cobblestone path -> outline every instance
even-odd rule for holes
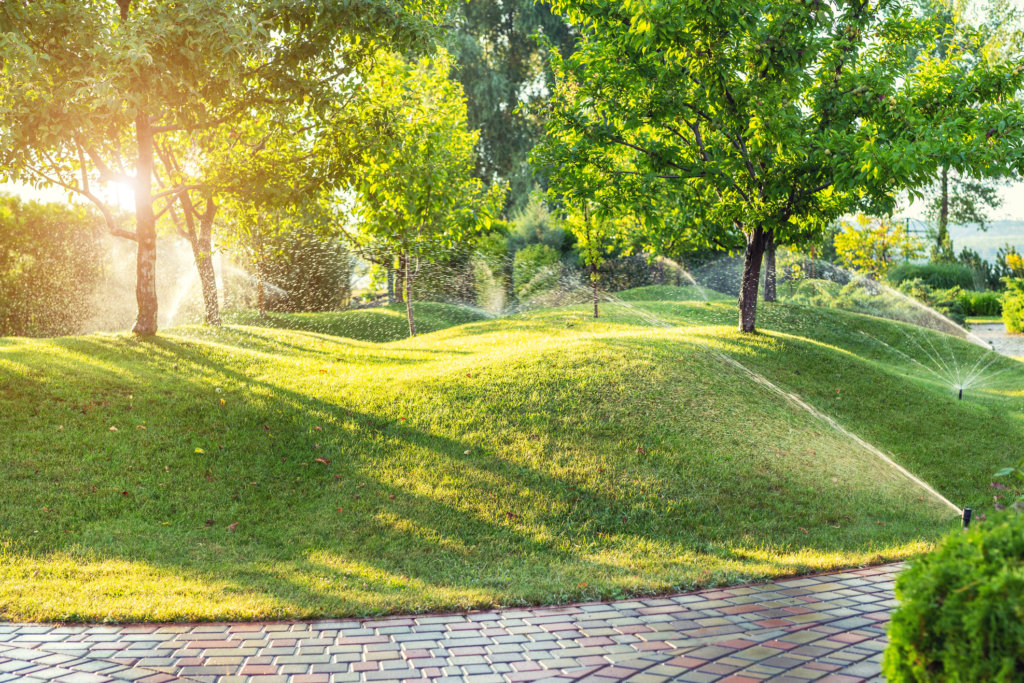
[[[0,623],[0,681],[83,683],[197,681],[211,683],[313,683],[420,680],[509,683],[517,681],[565,681],[655,683],[670,681],[880,681],[880,663],[892,598],[893,580],[901,565],[884,566],[662,598],[462,614],[283,623],[168,625],[72,626]]]

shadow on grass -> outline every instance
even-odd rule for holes
[[[281,607],[273,616],[322,616],[561,601],[657,590],[674,590],[764,575],[769,566],[788,573],[814,564],[785,558],[792,551],[844,552],[872,541],[873,518],[886,503],[864,490],[824,502],[817,478],[790,470],[758,450],[764,427],[780,416],[776,405],[752,409],[749,424],[732,434],[719,413],[751,392],[683,339],[651,346],[649,340],[601,339],[568,359],[555,350],[539,357],[531,377],[502,374],[498,357],[477,381],[431,379],[390,387],[382,375],[367,376],[365,388],[317,374],[317,385],[286,374],[272,381],[258,376],[251,357],[190,340],[95,338],[51,341],[47,355],[31,349],[11,356],[33,372],[0,371],[0,386],[19,384],[16,395],[0,395],[0,410],[31,410],[5,438],[0,466],[11,489],[0,507],[0,520],[17,554],[45,564],[53,554],[68,553],[85,563],[117,558],[197,580],[200,588],[223,582],[228,593],[261,595]],[[129,600],[107,597],[81,617],[147,618],[138,595],[123,587]],[[825,526],[840,507],[865,513],[844,537]],[[221,334],[285,353],[274,338],[232,328]],[[615,369],[604,384],[576,381],[592,365]],[[926,511],[905,513],[922,530],[936,526]],[[741,548],[766,549],[770,559],[745,560]],[[391,364],[393,355],[370,350],[363,361]],[[408,415],[395,401],[415,398],[421,414]],[[798,534],[796,520],[815,521],[811,534]],[[765,519],[747,500],[780,515]],[[225,618],[231,614],[201,612],[190,617]],[[631,364],[653,356],[656,366]],[[650,405],[628,401],[649,394]],[[557,410],[560,396],[574,409]]]

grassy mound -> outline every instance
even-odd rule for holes
[[[730,300],[734,298],[711,289],[697,285],[678,286],[664,285],[651,285],[626,290],[615,293],[615,297],[623,301],[635,302],[644,301],[721,301]]]
[[[6,491],[0,506],[0,616],[11,619],[106,620],[250,619],[384,613],[569,601],[681,590],[906,557],[923,550],[956,523],[953,513],[854,442],[720,359],[723,351],[816,405],[887,451],[959,503],[981,503],[995,463],[1019,457],[1024,435],[1022,396],[981,394],[959,403],[898,356],[872,344],[858,329],[896,337],[897,325],[840,311],[764,306],[764,334],[752,337],[733,332],[733,303],[663,302],[604,307],[598,322],[583,305],[476,323],[386,345],[296,331],[239,326],[179,329],[147,341],[119,334],[47,340],[0,340],[0,475]],[[1017,363],[1005,359],[1005,371],[1024,379]]]
[[[306,331],[358,340],[376,342],[389,342],[409,337],[405,304],[392,304],[387,306],[349,311],[317,313],[268,313],[265,319],[261,319],[256,311],[248,310],[233,311],[226,315],[227,321],[233,324]],[[458,305],[434,302],[413,302],[413,308],[415,321],[418,333],[428,333],[467,323],[486,319],[488,315],[480,310]]]

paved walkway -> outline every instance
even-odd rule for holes
[[[971,326],[971,333],[990,344],[994,351],[1003,355],[1018,358],[1024,358],[1024,335],[1008,334],[1003,323],[980,323]]]
[[[0,624],[0,681],[50,681],[76,683],[199,681],[213,683],[329,683],[333,681],[465,681],[474,683],[528,681],[566,681],[656,683],[667,681],[878,681],[894,576],[901,564],[864,569],[662,598],[454,615],[286,623],[174,625],[76,626]]]

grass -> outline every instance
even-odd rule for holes
[[[350,311],[319,313],[268,313],[265,319],[261,319],[255,310],[237,310],[225,315],[228,323],[313,332],[332,336],[372,342],[388,342],[407,338],[409,334],[406,308],[404,302],[380,307]],[[483,320],[489,317],[485,312],[465,306],[434,302],[413,302],[414,317],[418,333],[424,334],[471,322]]]
[[[731,297],[711,289],[697,285],[678,286],[662,285],[651,285],[626,290],[615,293],[615,297],[623,301],[635,302],[644,301],[732,301]]]
[[[0,479],[0,616],[7,619],[146,621],[342,616],[560,602],[668,592],[896,559],[920,553],[957,523],[952,513],[856,444],[725,363],[708,348],[725,352],[834,416],[958,502],[982,507],[991,471],[1022,455],[1024,403],[1020,392],[980,391],[959,403],[917,367],[859,332],[895,342],[902,333],[897,324],[839,311],[767,305],[760,311],[764,334],[752,337],[735,333],[733,302],[667,301],[605,306],[595,322],[584,305],[462,325],[409,340],[379,343],[294,330],[232,325],[221,330],[182,327],[149,341],[118,334],[47,340],[0,339]],[[1020,385],[1022,366],[1008,359],[997,364]],[[950,339],[954,352],[967,357],[984,351]]]

